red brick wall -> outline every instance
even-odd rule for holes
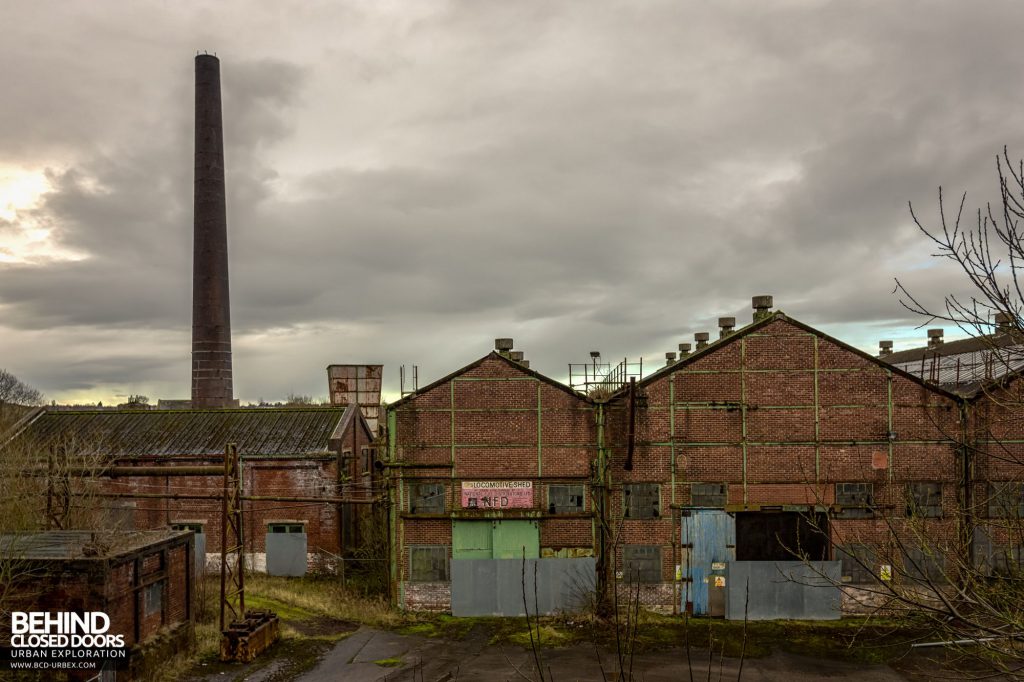
[[[551,518],[547,513],[547,485],[553,483],[583,484],[585,493],[585,514],[592,511],[589,489],[592,463],[597,457],[597,431],[593,405],[585,399],[537,379],[531,372],[491,355],[475,366],[395,407],[395,430],[390,435],[395,461],[420,468],[392,468],[398,532],[397,567],[408,607],[437,609],[439,599],[448,599],[449,592],[435,585],[408,583],[408,545],[451,545],[451,517],[468,518],[484,513],[461,509],[461,483],[465,480],[528,480],[534,482],[533,508],[509,512],[509,518],[526,516],[539,519],[541,547],[545,549],[593,548],[593,520],[589,518]],[[412,484],[425,481],[446,483],[445,513],[432,518],[410,514],[408,492]],[[438,468],[421,468],[434,463]]]

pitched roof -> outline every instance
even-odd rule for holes
[[[783,321],[816,336],[898,375],[902,376],[950,398],[959,399],[959,395],[947,389],[925,381],[919,377],[898,367],[895,367],[876,357],[791,317],[779,310],[769,316],[745,326],[726,337],[712,342],[705,348],[694,352],[672,364],[667,365],[637,382],[637,386],[644,386],[722,348],[727,346],[775,321]],[[623,394],[628,390],[628,386],[623,386],[611,396],[616,397]]]
[[[575,390],[570,387],[536,371],[526,367],[519,363],[495,351],[491,351],[490,353],[463,367],[448,374],[443,377],[388,405],[387,409],[391,410],[406,403],[420,395],[438,386],[448,382],[477,367],[487,360],[492,358],[499,359],[523,373],[533,377],[544,383],[548,384],[584,401],[593,402],[590,397]]]
[[[941,344],[937,346],[911,349],[882,356],[881,360],[931,383],[946,387],[966,396],[974,395],[986,384],[1017,373],[1024,368],[1024,345],[1019,334],[1003,334],[979,336]]]
[[[187,537],[191,531],[150,530],[146,531],[122,531],[56,530],[52,531],[32,531],[21,533],[0,535],[0,557],[16,557],[20,560],[72,560],[93,559],[104,560],[124,555],[161,543]]]
[[[190,455],[195,456],[218,456],[223,454],[226,444],[236,442],[240,454],[247,457],[270,456],[309,456],[330,455],[337,451],[338,440],[341,436],[346,407],[304,407],[295,408],[198,409],[186,410],[42,411],[10,435],[4,445],[15,439],[31,439],[39,448],[70,441],[91,446],[118,457]]]

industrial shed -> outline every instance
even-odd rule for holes
[[[550,571],[549,607],[566,606],[579,594],[562,583],[579,581],[592,591],[601,534],[591,492],[599,435],[595,406],[590,399],[496,351],[388,406],[388,454],[386,463],[392,508],[392,580],[396,601],[406,609],[452,611],[462,615],[481,613],[520,613],[522,597],[498,594],[511,582],[519,590],[523,559],[540,562],[538,571]]]
[[[461,592],[493,593],[467,612],[518,613],[522,606],[500,594],[521,589],[521,569],[469,563],[535,556],[593,561],[592,594],[628,586],[646,607],[667,612],[722,613],[727,566],[741,562],[785,562],[801,555],[844,583],[844,606],[850,606],[854,587],[887,572],[885,561],[897,561],[897,570],[941,573],[947,557],[931,555],[908,540],[923,526],[936,545],[955,547],[966,504],[985,519],[992,480],[1020,481],[1024,467],[987,458],[978,401],[857,349],[788,316],[759,306],[753,323],[735,331],[733,319],[724,317],[717,341],[698,333],[698,348],[650,375],[629,382],[627,371],[608,374],[617,391],[578,392],[536,372],[501,338],[494,352],[389,406],[384,467],[391,498],[392,583],[396,603],[405,608],[467,613]],[[1015,402],[1005,400],[986,408],[1000,428],[999,446],[1024,447],[1020,395]],[[1007,538],[979,538],[971,544],[977,557],[1020,557]],[[576,574],[537,589],[557,592],[566,580],[583,585]],[[765,575],[756,568],[736,566],[734,574]],[[902,555],[892,555],[893,538],[905,543]],[[816,610],[838,615],[838,602]]]
[[[82,531],[39,531],[0,535],[0,559],[8,567],[3,580],[17,587],[5,603],[8,611],[79,612],[103,612],[110,618],[109,634],[122,636],[129,650],[127,663],[109,663],[100,680],[143,679],[160,668],[163,661],[193,646],[193,589],[195,578],[193,566],[193,539],[191,533],[168,531],[107,532]],[[4,617],[0,639],[9,644],[9,619]]]
[[[145,475],[110,478],[103,495],[113,524],[126,529],[176,528],[195,532],[199,566],[218,566],[220,551],[222,476],[173,476],[154,473],[152,468],[223,464],[226,444],[236,443],[241,459],[243,495],[276,499],[245,501],[243,514],[246,562],[251,569],[286,575],[301,575],[307,571],[332,568],[358,544],[358,515],[373,494],[372,435],[357,406],[345,407],[257,408],[228,409],[64,411],[43,409],[22,422],[6,442],[30,441],[43,452],[59,452],[70,447],[101,453],[109,466],[147,467]],[[316,503],[317,497],[329,498],[332,502]],[[351,504],[337,502],[338,498],[352,499]]]

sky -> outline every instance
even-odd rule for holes
[[[495,337],[512,337],[536,370],[564,380],[569,362],[587,362],[590,350],[664,365],[664,354],[727,315],[749,324],[751,295],[772,294],[777,309],[872,353],[884,337],[904,348],[922,345],[927,321],[905,311],[893,289],[896,276],[926,302],[969,290],[956,271],[938,260],[910,218],[909,201],[927,225],[938,224],[937,188],[982,206],[996,191],[995,157],[1007,145],[1011,158],[1023,157],[1024,51],[1017,48],[1024,2],[898,2],[473,1],[121,2],[2,3],[0,142],[0,365],[58,402],[120,402],[129,394],[186,399],[190,385],[193,57],[202,50],[220,56],[223,93],[235,393],[242,402],[327,393],[325,366],[334,363],[384,363],[386,398],[397,393],[399,365],[418,365],[421,386],[488,353]]]

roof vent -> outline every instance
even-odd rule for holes
[[[935,348],[942,345],[944,330],[941,328],[928,329],[927,336],[928,334],[928,348]]]
[[[697,332],[694,336],[696,343],[696,350],[701,350],[707,347],[710,336],[709,332]]]
[[[506,356],[512,349],[514,345],[512,338],[496,338],[494,346],[496,351]]]
[[[691,343],[679,343],[678,346],[680,358],[686,357],[690,354],[691,350]]]
[[[666,366],[674,364],[676,361],[676,356],[677,358],[676,352],[670,351],[665,353],[666,362]]]
[[[893,340],[880,340],[879,343],[879,357],[884,357],[892,354],[893,350]]]
[[[520,363],[523,367],[529,369],[530,367],[530,362],[527,360],[522,360]]]
[[[511,360],[522,363],[524,360],[524,351],[510,351],[508,355]]]
[[[771,316],[771,309],[773,305],[773,297],[769,295],[752,296],[753,321],[756,322]]]
[[[718,323],[720,330],[720,338],[724,338],[733,333],[736,323],[736,317],[721,317],[718,319]]]
[[[996,312],[994,319],[997,333],[1008,333],[1014,331],[1015,321],[1014,316],[1006,312]]]

